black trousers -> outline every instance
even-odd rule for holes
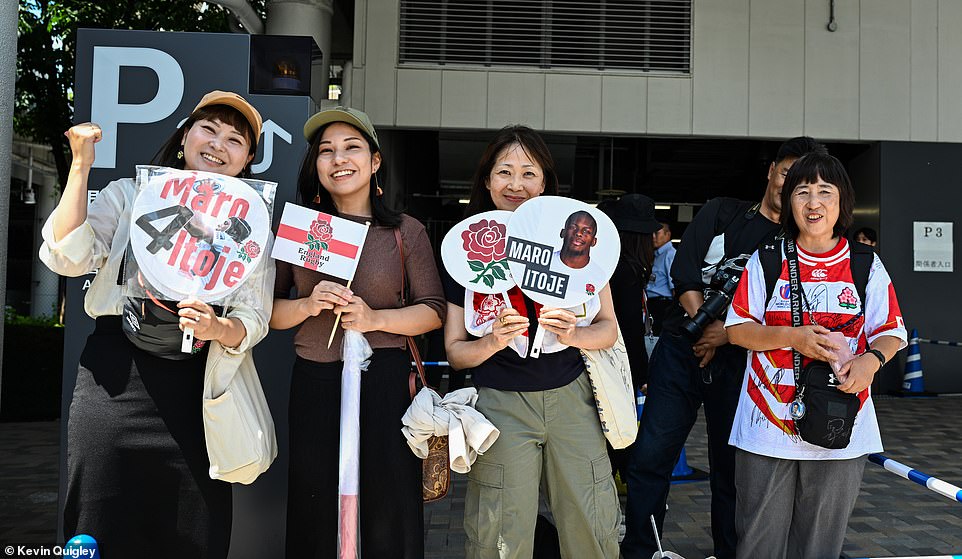
[[[661,336],[663,322],[674,303],[673,297],[648,297],[647,302],[647,309],[653,320],[652,329],[654,336]]]
[[[728,442],[741,389],[746,360],[745,350],[728,344],[717,349],[713,359],[704,370],[698,367],[700,359],[694,355],[690,342],[667,332],[659,338],[650,362],[648,391],[637,438],[631,447],[627,479],[626,536],[621,546],[624,559],[648,559],[658,550],[649,518],[653,514],[661,534],[665,515],[672,471],[697,417],[698,409],[704,404],[709,450],[711,501],[711,525],[715,556],[721,559],[734,558],[736,545],[735,518],[734,448]]]
[[[226,558],[230,542],[232,513],[231,484],[210,479],[202,416],[202,393],[206,351],[188,360],[174,361],[152,356],[131,345],[121,330],[119,317],[100,317],[81,355],[77,380],[70,407],[67,447],[67,488],[64,509],[64,540],[81,533],[95,538],[104,557],[157,557]]]
[[[360,454],[359,501],[361,552],[364,556],[382,559],[420,559],[424,556],[421,463],[410,450],[401,432],[401,418],[411,401],[408,386],[410,355],[401,349],[376,349],[367,371],[362,372],[360,412]],[[336,558],[338,503],[338,459],[340,396],[342,362],[318,363],[298,358],[294,365],[289,409],[290,455],[286,550],[288,559]]]

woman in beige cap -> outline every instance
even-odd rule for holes
[[[319,112],[305,123],[304,134],[310,145],[300,171],[297,187],[301,205],[352,221],[371,223],[350,290],[339,279],[312,270],[278,261],[272,328],[298,328],[294,338],[297,355],[292,375],[289,411],[290,439],[290,464],[287,521],[287,557],[291,559],[329,558],[337,556],[338,514],[338,456],[342,329],[362,331],[374,351],[368,367],[361,375],[359,474],[360,547],[365,557],[416,559],[423,557],[423,531],[421,463],[409,449],[400,429],[402,416],[412,400],[408,386],[411,357],[406,348],[406,336],[415,336],[441,327],[444,311],[443,292],[425,226],[413,218],[389,209],[383,201],[376,174],[382,160],[377,134],[367,115],[355,109],[340,107]],[[335,323],[335,311],[342,314],[333,343],[328,347],[327,341]]]
[[[232,512],[231,485],[210,478],[201,410],[204,375],[210,341],[217,341],[230,351],[243,354],[267,334],[270,311],[269,285],[274,267],[262,265],[252,273],[225,314],[194,298],[178,302],[126,298],[121,284],[125,251],[128,247],[130,214],[137,191],[134,179],[121,179],[108,184],[88,207],[87,184],[101,130],[95,123],[76,124],[66,132],[74,158],[60,203],[44,226],[40,257],[49,268],[64,276],[80,276],[99,269],[85,296],[85,310],[97,322],[81,356],[68,425],[66,495],[64,509],[64,538],[83,533],[94,537],[109,557],[165,557],[224,558],[228,554]],[[262,122],[258,111],[236,93],[215,91],[206,95],[160,150],[153,163],[174,168],[213,172],[230,176],[249,176]],[[194,328],[196,353],[179,352],[183,327]]]

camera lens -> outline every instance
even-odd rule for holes
[[[699,310],[693,318],[687,321],[682,324],[682,333],[689,341],[693,343],[700,339],[703,333],[704,328],[712,320],[707,314],[700,310]]]
[[[711,321],[721,319],[726,314],[731,298],[724,292],[714,292],[705,302],[699,310],[699,314],[704,313],[709,318],[705,320],[705,327]]]

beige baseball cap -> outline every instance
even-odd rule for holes
[[[240,112],[248,121],[252,128],[254,135],[255,145],[259,140],[262,128],[262,118],[259,112],[243,97],[237,93],[217,90],[215,90],[206,94],[197,105],[192,112],[204,107],[217,104],[229,106]]]
[[[314,115],[305,123],[303,131],[305,139],[310,143],[314,136],[320,128],[330,123],[337,122],[343,122],[351,125],[362,131],[372,139],[376,150],[380,150],[378,139],[375,129],[370,119],[367,114],[357,109],[342,106],[338,106],[333,108],[320,111]]]

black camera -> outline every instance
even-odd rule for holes
[[[745,266],[750,256],[743,254],[724,261],[715,272],[709,285],[704,291],[704,302],[693,317],[682,324],[682,333],[693,343],[701,338],[705,327],[715,320],[721,320],[726,316],[728,308]]]

